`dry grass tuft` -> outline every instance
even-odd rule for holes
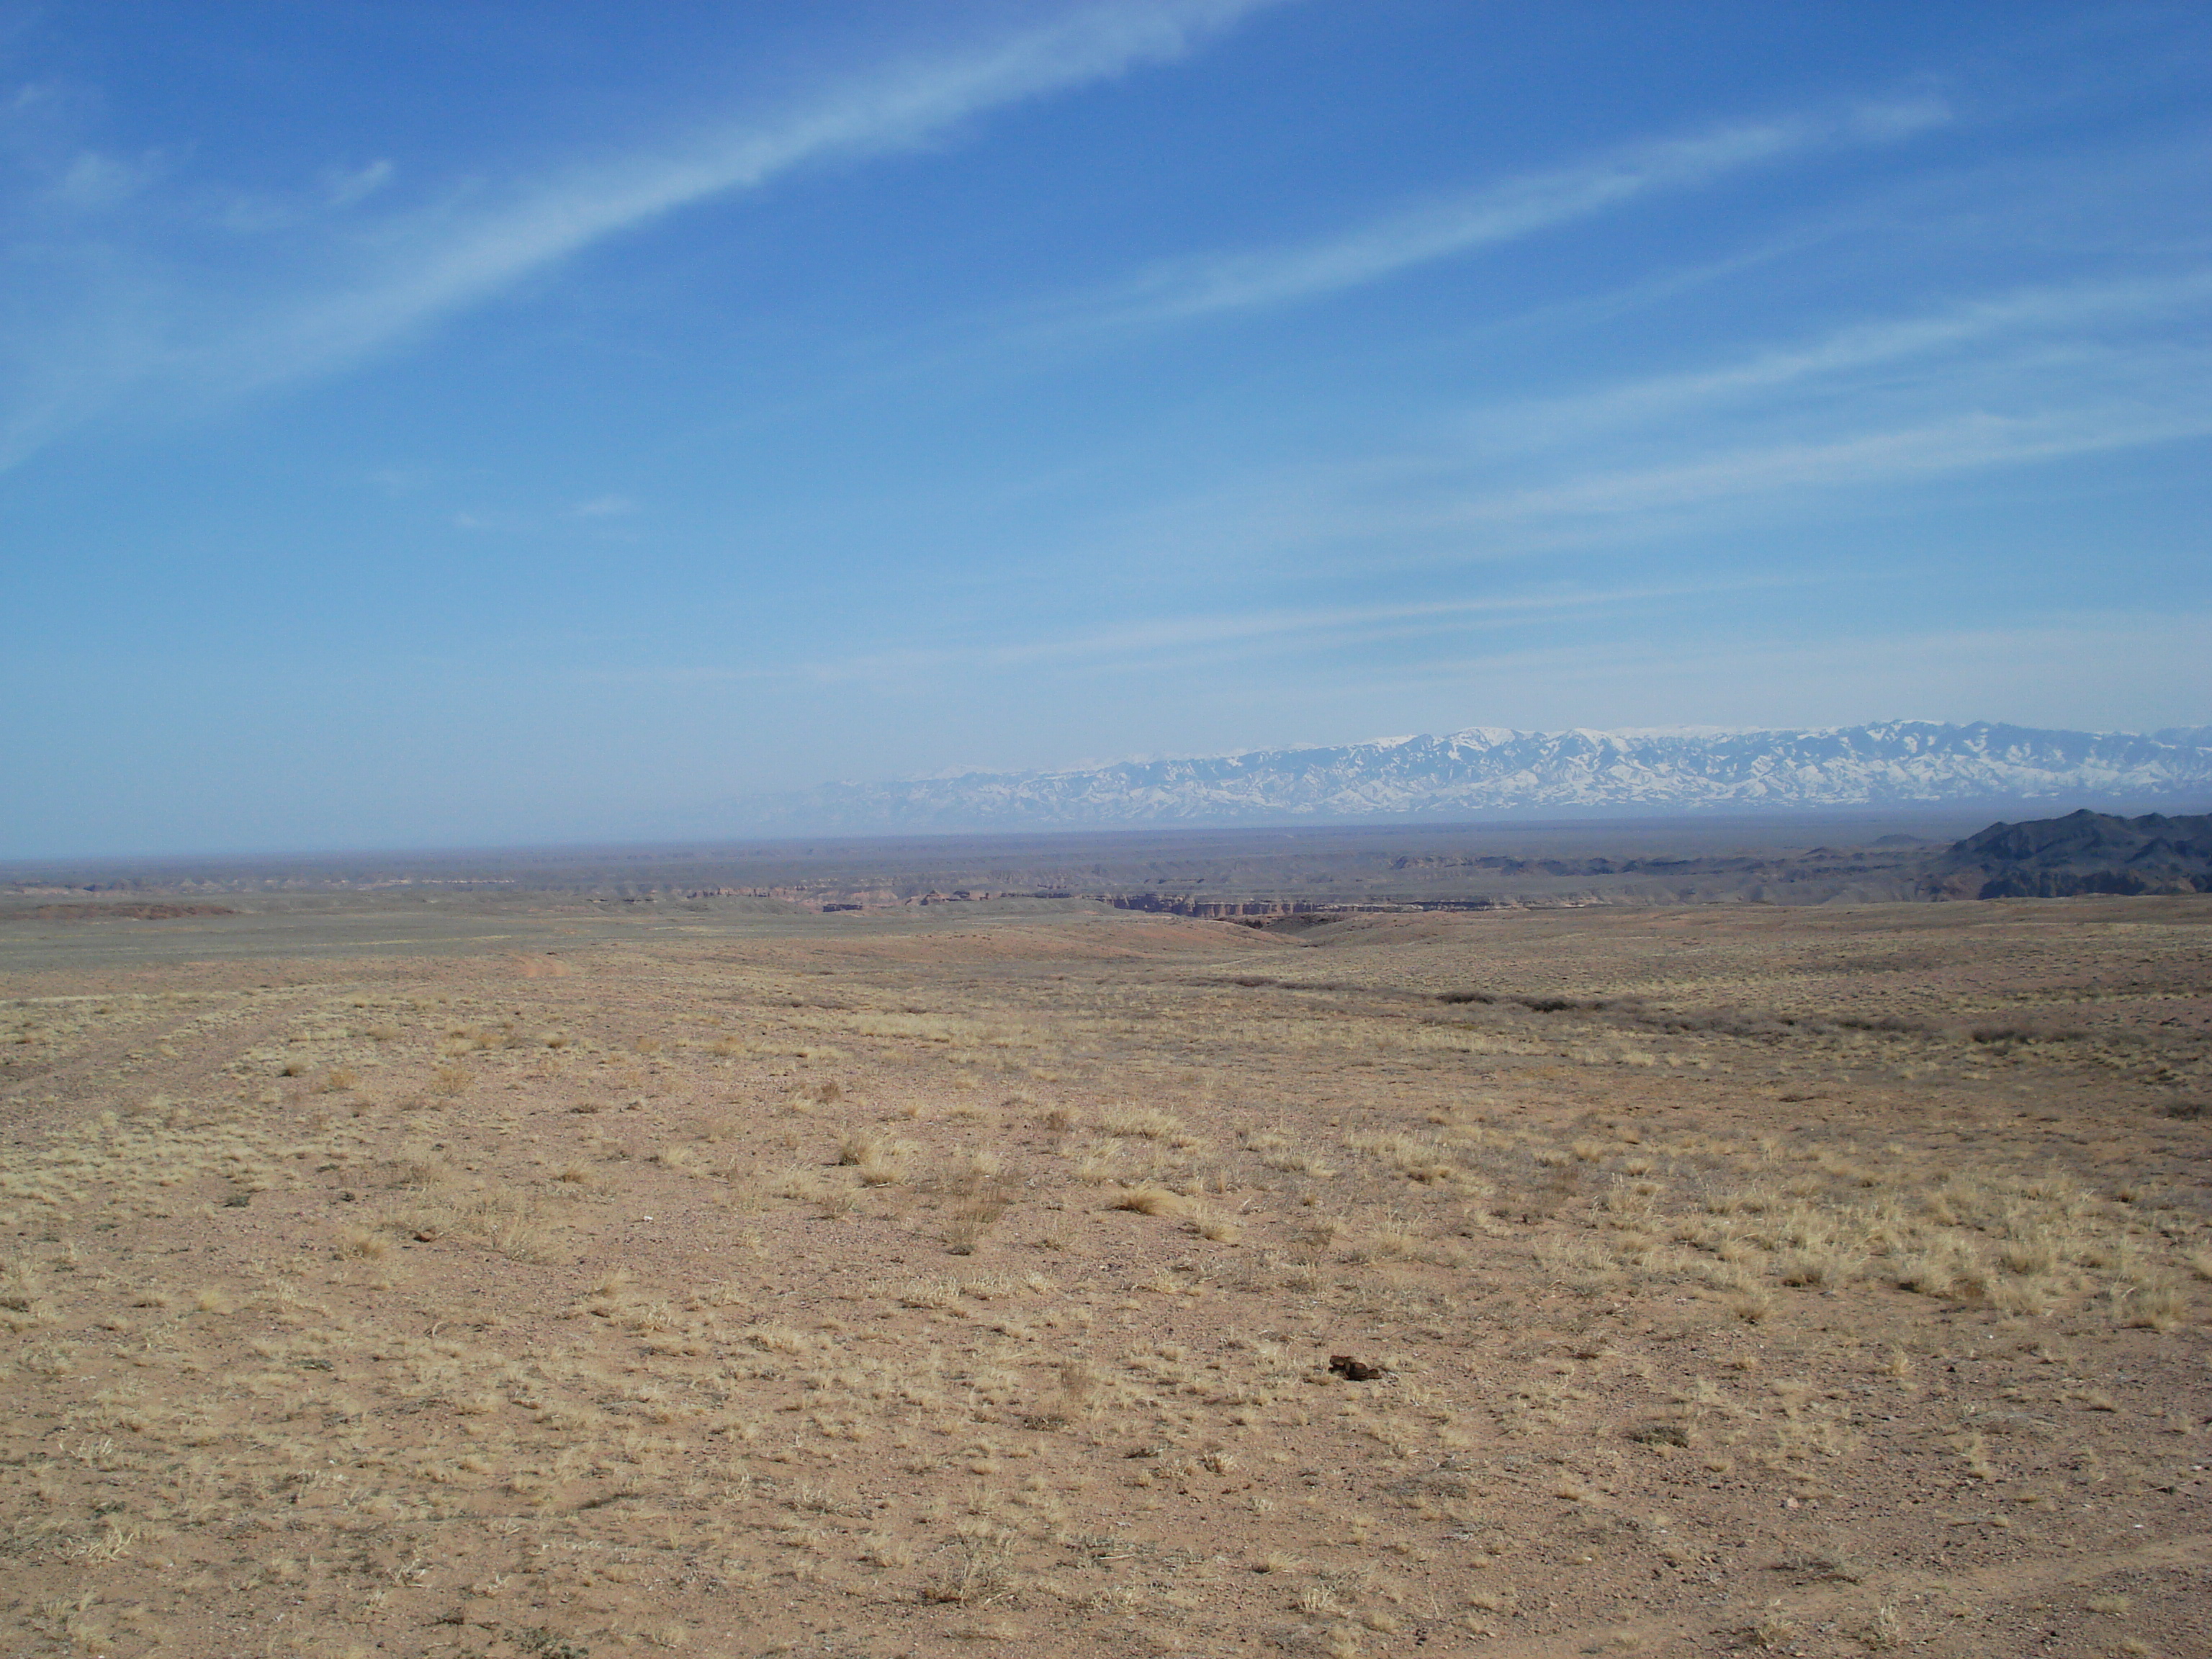
[[[2179,1286],[2171,1283],[2154,1282],[2130,1286],[2121,1293],[2122,1316],[2126,1326],[2164,1333],[2173,1329],[2180,1322],[2185,1310],[2185,1301]]]
[[[970,1199],[955,1206],[945,1223],[941,1232],[948,1250],[956,1255],[973,1255],[1007,1208],[1004,1202],[990,1198]]]
[[[1100,1130],[1108,1136],[1170,1141],[1188,1134],[1188,1127],[1181,1117],[1158,1109],[1111,1108],[1100,1114]]]
[[[871,1133],[848,1133],[841,1145],[839,1163],[855,1169],[864,1186],[877,1187],[895,1185],[906,1180],[915,1148],[905,1143]]]
[[[1200,1212],[1191,1222],[1191,1228],[1197,1235],[1212,1242],[1234,1244],[1243,1238],[1243,1227],[1232,1218]]]
[[[348,1256],[373,1261],[383,1259],[389,1252],[390,1242],[384,1235],[369,1229],[356,1226],[345,1228],[340,1234],[341,1252]]]
[[[1852,1633],[1863,1647],[1873,1651],[1891,1651],[1904,1645],[1905,1638],[1903,1623],[1893,1603],[1878,1603],[1866,1619]]]
[[[1803,1628],[1778,1603],[1771,1603],[1742,1633],[1746,1646],[1762,1651],[1788,1651],[1796,1649],[1804,1638]]]
[[[1147,1183],[1122,1188],[1108,1206],[1111,1209],[1157,1217],[1181,1216],[1186,1212],[1188,1202],[1182,1196],[1161,1185]]]
[[[921,1592],[923,1601],[965,1606],[992,1601],[1010,1595],[1015,1588],[1015,1577],[1010,1558],[1015,1535],[989,1522],[970,1521],[957,1528],[948,1550],[952,1558],[949,1566],[934,1576]]]

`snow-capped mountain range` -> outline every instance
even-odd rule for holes
[[[1487,727],[1335,746],[1269,750],[1216,757],[1129,761],[1073,771],[961,775],[880,784],[839,784],[766,803],[744,814],[757,826],[854,832],[1255,823],[1601,810],[1699,811],[1978,802],[2053,803],[2192,801],[2212,805],[2212,727],[2179,728],[2149,735],[1900,721],[1819,730],[1533,732]]]

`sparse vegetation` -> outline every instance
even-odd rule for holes
[[[2143,899],[2139,928],[1914,910],[1352,917],[1294,934],[1136,914],[784,931],[577,953],[576,973],[514,980],[509,958],[197,968],[173,1001],[153,977],[43,981],[0,1009],[15,1138],[0,1150],[0,1312],[13,1416],[0,1508],[9,1651],[227,1652],[226,1607],[281,1610],[303,1656],[386,1643],[385,1655],[757,1651],[842,1631],[849,1650],[973,1643],[1017,1651],[1461,1652],[1507,1639],[1577,1652],[1936,1650],[2032,1610],[2042,1651],[2105,1655],[2200,1616],[2175,1571],[2201,1489],[2212,1223],[2201,1200],[2202,1121],[2164,1109],[2206,1092],[2208,1055],[2103,991],[2128,977],[2202,998],[2212,901]]]

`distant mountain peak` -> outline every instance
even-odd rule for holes
[[[1895,720],[1820,729],[1651,728],[1541,732],[1494,727],[1209,757],[1157,757],[1062,771],[966,774],[881,784],[842,784],[754,805],[744,827],[834,833],[1340,822],[1367,818],[1462,818],[1538,812],[1755,811],[2012,801],[2032,805],[2212,800],[2212,728],[2182,728],[2164,735],[2202,741],[1971,723]]]

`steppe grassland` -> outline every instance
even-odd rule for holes
[[[2141,902],[1795,915],[1747,910],[1354,921],[1294,936],[1141,916],[583,951],[550,979],[500,958],[211,968],[25,987],[4,1008],[9,1146],[0,1164],[0,1299],[11,1399],[0,1560],[11,1652],[449,1654],[956,1650],[1401,1652],[2008,1650],[2022,1620],[2047,1653],[2203,1651],[2205,1332],[2212,1264],[2203,1168],[2206,1077],[2206,904]],[[1340,1353],[1384,1372],[1353,1383],[1328,1369]]]

